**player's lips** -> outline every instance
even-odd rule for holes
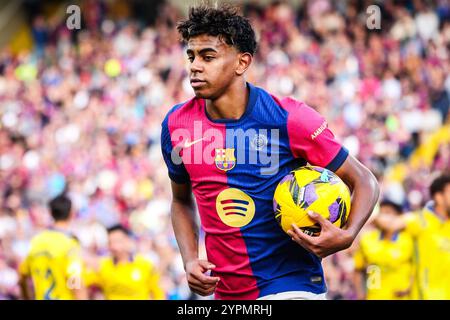
[[[193,88],[197,88],[203,86],[206,82],[206,81],[199,79],[194,78],[190,80],[191,85]]]

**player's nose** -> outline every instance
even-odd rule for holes
[[[195,60],[191,63],[190,68],[191,73],[203,72],[203,67],[201,63],[200,61],[199,63],[199,59],[193,59]]]

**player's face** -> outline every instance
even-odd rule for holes
[[[441,192],[436,195],[436,199],[437,205],[441,207],[447,214],[449,218],[450,216],[450,184],[447,184],[442,192]]]
[[[187,47],[187,52],[189,63],[189,73],[191,84],[197,98],[210,99],[215,99],[221,96],[226,90],[237,76],[236,71],[239,68],[240,54],[236,48],[225,43],[221,38],[207,35],[200,35],[189,39]]]
[[[131,253],[131,240],[128,235],[127,235],[123,232],[119,230],[110,233],[108,238],[109,242],[109,250],[112,256],[117,258]]]
[[[395,209],[389,205],[384,205],[380,207],[380,211],[376,220],[374,221],[392,221],[398,217],[399,215]],[[381,224],[377,224],[379,228],[383,230],[384,229],[379,226],[384,225],[380,223]]]

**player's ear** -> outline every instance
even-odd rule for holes
[[[240,53],[238,57],[238,65],[236,71],[235,71],[238,76],[243,75],[251,64],[253,58],[251,54],[249,53]]]
[[[444,200],[443,194],[439,192],[434,195],[434,200],[437,205],[440,206],[443,204]]]

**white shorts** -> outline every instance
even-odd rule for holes
[[[326,295],[326,293],[319,294],[315,294],[310,292],[300,291],[290,291],[288,292],[283,292],[275,294],[272,294],[258,298],[257,300],[327,300]]]

